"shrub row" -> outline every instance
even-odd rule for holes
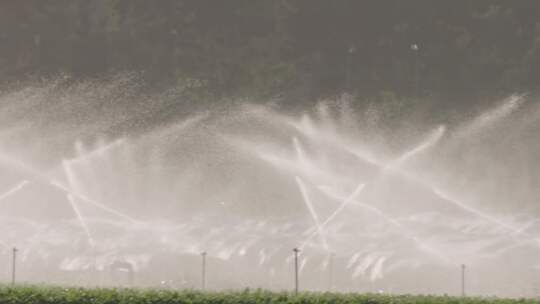
[[[252,290],[221,292],[206,292],[190,290],[179,291],[155,289],[101,289],[71,288],[32,286],[0,286],[0,304],[129,304],[242,304],[279,304],[283,303],[292,304],[433,304],[485,304],[489,303],[504,304],[540,304],[539,300],[525,299],[473,298],[466,298],[443,296],[380,295],[376,294],[357,294],[351,293],[347,294],[327,293],[302,293],[295,295],[285,292],[273,292],[261,290]]]

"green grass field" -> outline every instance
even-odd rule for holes
[[[442,296],[421,296],[403,295],[395,296],[389,295],[367,294],[302,293],[298,295],[284,292],[272,292],[261,290],[253,290],[222,292],[203,292],[190,290],[178,291],[154,289],[95,289],[29,286],[18,286],[13,288],[9,286],[0,286],[0,304],[28,304],[32,303],[39,304],[127,304],[204,304],[208,303],[219,304],[276,304],[280,303],[303,304],[346,304],[350,303],[373,304],[429,304],[433,303],[442,304],[450,304],[467,303],[471,304],[492,303],[508,304],[517,303],[540,303],[540,300],[524,299],[472,298],[466,298]]]

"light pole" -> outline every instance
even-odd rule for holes
[[[466,268],[465,264],[462,264],[461,267],[461,293],[462,297],[465,297],[466,294],[465,289],[465,272]]]
[[[412,44],[410,48],[414,53],[414,89],[414,97],[417,98],[419,97],[419,48],[418,44]]]
[[[16,257],[18,249],[14,247],[12,253],[13,251],[12,258],[12,280],[11,284],[14,285],[15,285],[16,277]]]
[[[202,262],[201,277],[201,286],[202,290],[205,290],[206,284],[206,257],[207,253],[206,252],[202,252],[201,254],[202,258]]]
[[[299,285],[298,266],[298,254],[300,251],[300,249],[296,248],[293,249],[294,254],[294,258],[295,274],[295,293],[297,296],[299,289]]]

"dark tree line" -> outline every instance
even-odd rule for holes
[[[346,91],[364,96],[385,96],[455,98],[482,98],[519,90],[534,91],[540,84],[540,2],[533,0],[460,0],[444,1],[422,0],[160,0],[1,0],[0,8],[0,79],[8,80],[65,73],[77,78],[94,77],[128,71],[141,72],[148,81],[156,83],[184,83],[215,96],[275,96],[282,95],[312,97],[328,96]]]

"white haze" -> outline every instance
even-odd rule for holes
[[[292,248],[300,247],[301,289],[371,292],[460,294],[460,264],[467,264],[467,290],[469,294],[511,296],[536,296],[540,266],[540,227],[538,203],[540,196],[539,147],[540,105],[524,94],[493,102],[486,110],[450,122],[421,120],[424,109],[411,109],[401,115],[395,105],[373,103],[357,107],[347,96],[292,113],[274,106],[235,101],[209,107],[189,103],[184,91],[171,89],[159,94],[142,94],[134,78],[122,76],[111,80],[72,83],[68,80],[44,81],[0,92],[0,280],[8,283],[11,273],[11,249],[19,248],[18,281],[91,286],[115,286],[128,284],[127,274],[110,270],[114,262],[128,262],[135,268],[134,285],[179,288],[199,288],[201,252],[207,252],[207,287],[213,289],[256,287],[281,290],[294,287]]]

